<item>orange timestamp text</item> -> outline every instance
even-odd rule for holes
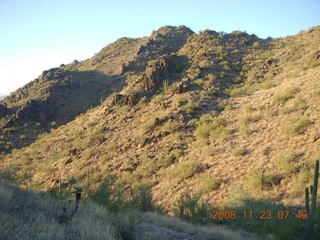
[[[210,214],[210,218],[219,220],[226,219],[226,220],[231,219],[231,220],[238,219],[262,219],[260,220],[277,219],[284,220],[290,218],[290,217],[302,219],[307,219],[308,217],[307,211],[303,210],[299,210],[293,213],[288,210],[280,210],[276,211],[266,210],[255,211],[247,210],[240,211],[232,210],[213,210]]]

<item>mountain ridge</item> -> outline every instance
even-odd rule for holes
[[[319,138],[317,107],[319,83],[319,56],[320,28],[316,27],[290,37],[275,39],[261,39],[256,36],[237,31],[229,34],[220,34],[214,31],[206,30],[197,34],[185,27],[164,27],[147,37],[135,39],[122,38],[104,48],[91,59],[66,65],[45,73],[33,83],[21,89],[39,86],[40,98],[48,94],[48,82],[68,83],[58,91],[68,91],[60,98],[61,103],[68,104],[72,98],[77,99],[68,112],[76,116],[74,120],[55,121],[57,125],[39,129],[34,133],[34,128],[25,130],[15,118],[10,126],[1,129],[2,139],[1,145],[6,153],[0,163],[0,169],[11,172],[23,185],[31,180],[36,188],[48,190],[68,185],[72,179],[85,183],[86,176],[90,176],[89,190],[94,190],[109,177],[116,176],[113,186],[124,191],[136,185],[147,185],[151,187],[154,199],[168,209],[181,194],[202,192],[206,201],[219,206],[226,204],[233,193],[232,187],[236,185],[248,194],[265,198],[272,195],[274,200],[288,204],[301,205],[304,187],[310,180],[307,176],[312,170],[313,160],[320,154],[317,146]],[[12,111],[28,105],[23,90],[17,98],[16,93],[2,100],[0,104],[7,104],[16,119],[18,114]],[[74,111],[92,86],[89,79],[96,88],[89,94],[96,99],[87,103],[81,111]],[[22,144],[21,133],[35,134],[26,144]],[[9,153],[14,144],[6,150],[8,142],[18,141],[17,146],[22,148]],[[58,108],[57,112],[62,116],[66,108]],[[73,88],[82,89],[77,98]],[[260,180],[260,175],[268,177],[266,182]],[[23,173],[30,172],[30,177],[23,177]],[[27,124],[37,124],[34,119]],[[79,84],[72,81],[80,78]],[[17,130],[9,130],[16,125]]]

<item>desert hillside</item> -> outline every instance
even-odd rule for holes
[[[153,200],[170,214],[175,214],[174,205],[183,194],[201,194],[202,200],[218,208],[227,206],[245,196],[260,200],[268,199],[275,202],[298,207],[304,204],[304,190],[311,182],[314,169],[314,162],[320,155],[320,103],[320,27],[315,27],[296,35],[277,39],[264,39],[237,30],[229,34],[206,30],[196,34],[185,26],[175,27],[167,26],[154,31],[151,36],[137,39],[123,38],[107,46],[91,58],[81,62],[76,62],[46,71],[37,79],[2,100],[0,107],[0,148],[2,152],[0,166],[3,178],[10,178],[28,189],[52,191],[56,190],[65,191],[75,182],[82,183],[90,193],[106,182],[114,199],[127,197],[128,190],[144,186],[150,188]]]

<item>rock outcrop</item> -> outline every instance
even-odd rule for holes
[[[162,56],[156,60],[152,65],[148,67],[139,80],[141,82],[142,90],[145,91],[149,91],[154,92],[162,87],[165,81],[169,81],[169,75],[173,68],[173,60],[174,56]]]
[[[113,99],[112,104],[113,105],[117,105],[121,106],[128,105],[132,106],[136,104],[139,100],[139,98],[137,94],[124,95],[122,94],[116,94]]]
[[[2,104],[0,104],[0,118],[6,115],[6,113],[7,115],[9,111],[8,110],[7,106]]]
[[[16,112],[16,119],[20,121],[23,121],[29,119],[33,119],[37,121],[43,122],[47,120],[54,114],[54,110],[55,108],[53,104],[49,100],[45,101],[36,100],[32,99],[33,100],[30,100]]]

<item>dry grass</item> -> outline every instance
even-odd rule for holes
[[[247,233],[238,231],[231,231],[223,227],[214,225],[206,226],[195,226],[182,221],[177,218],[161,216],[155,213],[144,213],[134,210],[128,210],[124,213],[111,213],[105,208],[89,202],[80,205],[79,210],[72,216],[73,204],[66,201],[58,201],[42,195],[37,195],[28,191],[22,191],[15,187],[4,183],[0,183],[0,221],[1,225],[0,229],[1,239],[5,240],[32,239],[49,239],[70,240],[77,239],[92,240],[149,239],[155,239],[163,240],[170,239],[189,239],[192,235],[192,239],[199,240],[212,239],[213,236],[219,239],[251,239],[251,235]],[[65,207],[66,211],[62,211]]]

